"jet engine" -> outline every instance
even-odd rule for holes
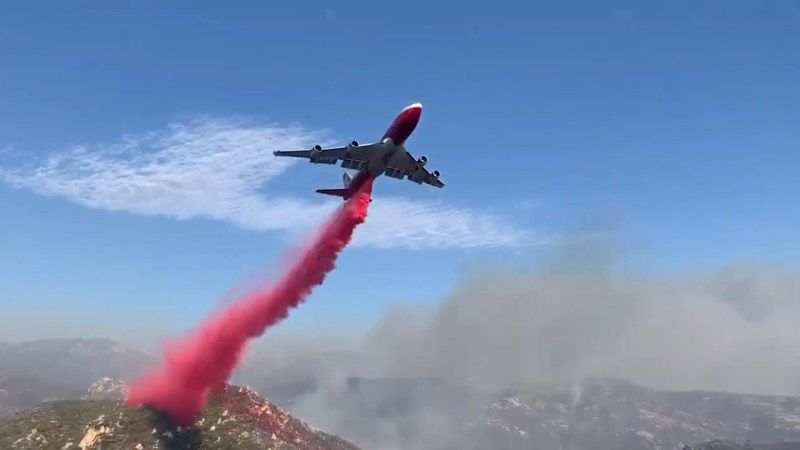
[[[316,153],[322,152],[323,149],[322,148],[320,145],[315,145],[312,149],[313,152],[318,152]]]
[[[347,146],[348,148],[352,148],[357,147],[359,146],[359,142],[355,140],[352,140]]]
[[[420,167],[424,166],[427,162],[427,157],[423,155],[417,159],[417,163]]]
[[[439,178],[440,174],[441,173],[437,170],[433,172],[432,171],[432,176],[436,178]]]

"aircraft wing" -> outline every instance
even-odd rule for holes
[[[276,151],[272,153],[276,156],[293,157],[307,159],[311,163],[333,165],[342,162],[341,166],[346,169],[361,170],[367,163],[370,153],[375,150],[379,144],[366,144],[357,146],[343,146],[324,149],[318,146],[310,150],[284,151]]]
[[[439,180],[438,173],[435,175],[428,171],[424,166],[419,164],[416,158],[410,155],[410,153],[406,153],[407,157],[406,160],[396,166],[391,166],[386,170],[385,175],[393,178],[402,179],[405,177],[409,180],[418,184],[427,184],[439,188],[444,188],[444,183]]]

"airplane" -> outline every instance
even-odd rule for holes
[[[345,201],[356,193],[370,177],[375,178],[381,175],[401,180],[407,179],[421,185],[426,184],[439,188],[445,187],[439,179],[439,171],[429,172],[425,167],[427,160],[426,155],[415,158],[406,150],[405,143],[416,127],[421,117],[422,107],[421,103],[414,103],[403,109],[397,116],[378,142],[362,145],[354,140],[345,146],[323,149],[320,145],[316,145],[310,150],[286,151],[276,151],[272,153],[276,156],[294,157],[308,159],[310,163],[335,165],[341,161],[341,168],[359,171],[353,178],[345,171],[342,178],[344,189],[316,189],[317,193],[340,197]]]

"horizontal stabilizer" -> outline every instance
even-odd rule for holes
[[[345,199],[348,193],[348,189],[317,189],[316,192],[321,194],[341,197]]]
[[[350,189],[319,189],[315,192],[322,194],[340,197],[344,200],[348,200],[353,193]],[[372,199],[370,198],[369,202],[371,203]]]

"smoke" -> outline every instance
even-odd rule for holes
[[[372,179],[368,179],[363,188],[338,210],[308,247],[302,250],[286,275],[273,287],[250,294],[232,304],[218,315],[213,316],[194,333],[167,348],[163,367],[148,374],[129,390],[128,404],[134,406],[146,404],[166,413],[179,425],[189,425],[202,410],[210,391],[222,389],[237,367],[246,345],[250,339],[260,336],[266,329],[282,320],[309,295],[312,289],[322,283],[326,275],[334,269],[337,256],[349,243],[356,227],[365,221],[372,191]]]
[[[726,390],[759,393],[800,394],[800,276],[778,269],[729,268],[703,276],[645,280],[628,280],[594,276],[513,272],[484,275],[465,280],[432,316],[421,321],[393,313],[384,318],[368,339],[367,351],[379,374],[442,377],[477,389],[493,391],[535,382],[556,383],[591,375],[624,378],[657,388]]]
[[[591,244],[586,248],[595,263],[589,264],[579,256],[583,250],[573,247],[556,255],[548,266],[529,271],[506,269],[465,275],[456,289],[428,313],[405,307],[392,307],[366,337],[359,354],[361,364],[345,373],[340,370],[317,373],[317,389],[292,400],[291,412],[328,432],[343,436],[369,449],[388,450],[472,448],[462,440],[467,424],[480,420],[481,409],[510,390],[533,392],[543,386],[563,388],[565,392],[580,391],[580,379],[597,376],[629,380],[652,388],[692,390],[696,389],[800,396],[800,275],[780,267],[734,265],[713,272],[645,279],[616,276],[609,268],[619,247]],[[355,388],[346,381],[346,376],[374,377],[374,389]],[[440,387],[430,388],[430,378],[446,380]],[[407,389],[396,386],[399,378],[415,385]]]

